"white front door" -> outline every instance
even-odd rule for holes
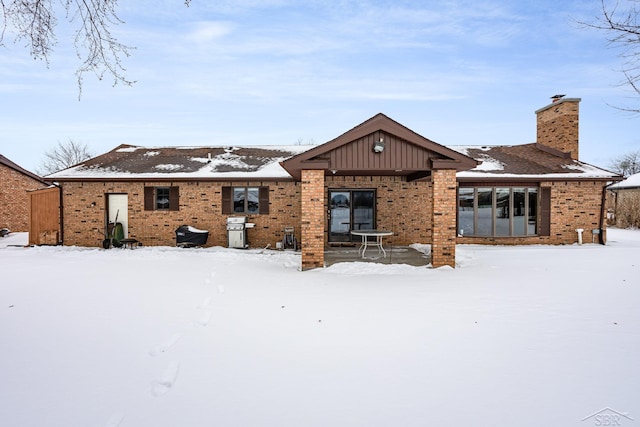
[[[124,238],[128,237],[128,194],[108,194],[107,200],[108,214],[107,222],[119,222],[122,224],[124,233]]]

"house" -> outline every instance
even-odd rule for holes
[[[0,229],[6,228],[13,232],[25,232],[29,231],[30,206],[30,197],[29,192],[42,188],[49,185],[47,181],[37,175],[26,170],[2,155],[0,155]]]
[[[613,196],[611,202],[613,213],[614,224],[620,227],[640,227],[640,172],[627,178],[608,187],[608,189]]]
[[[258,147],[197,147],[149,148],[125,145],[51,176],[62,188],[65,245],[100,246],[107,221],[122,221],[127,236],[151,245],[175,245],[174,231],[183,224],[210,231],[209,245],[226,245],[226,219],[230,216],[244,215],[256,226],[248,232],[251,247],[274,246],[282,237],[284,227],[293,226],[302,249],[302,269],[323,267],[325,246],[349,244],[360,238],[350,235],[350,230],[384,229],[394,233],[388,241],[394,245],[431,243],[432,266],[455,265],[455,243],[516,244],[572,244],[578,240],[577,229],[599,235],[599,241],[605,242],[603,206],[606,195],[605,187],[620,176],[578,160],[578,98],[559,98],[537,111],[537,142],[514,146],[447,147],[428,139],[383,114],[376,115],[330,141],[318,146]]]

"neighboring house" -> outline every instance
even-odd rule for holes
[[[620,227],[640,227],[640,173],[637,173],[620,182],[614,184],[608,187],[613,195],[611,204],[613,207],[613,223]]]
[[[30,172],[19,166],[2,155],[0,155],[0,228],[7,228],[12,232],[29,232],[30,198],[29,192],[42,188],[48,185],[47,181],[35,174]]]
[[[318,146],[258,147],[198,147],[148,148],[124,145],[74,167],[49,176],[62,186],[64,235],[65,245],[100,246],[106,223],[117,219],[124,224],[125,235],[151,245],[175,245],[175,230],[184,223],[210,232],[209,245],[227,245],[226,220],[229,216],[246,216],[256,226],[248,231],[251,247],[273,246],[282,239],[284,227],[293,226],[302,248],[302,269],[324,266],[324,247],[357,241],[348,231],[358,229],[385,229],[394,233],[388,241],[394,245],[417,243],[431,244],[432,266],[455,265],[455,243],[522,244],[575,244],[579,228],[589,236],[595,229],[604,242],[603,206],[606,185],[620,176],[578,161],[578,98],[562,98],[537,111],[537,142],[523,145],[484,147],[446,147],[429,140],[380,113],[330,141]]]

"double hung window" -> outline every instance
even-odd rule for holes
[[[222,187],[222,214],[269,214],[269,187],[235,186],[233,187]]]

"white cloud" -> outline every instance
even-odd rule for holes
[[[223,37],[229,34],[233,31],[234,26],[235,25],[229,22],[215,21],[202,21],[194,24],[194,29],[188,34],[186,38],[197,43],[205,43],[214,41]]]

